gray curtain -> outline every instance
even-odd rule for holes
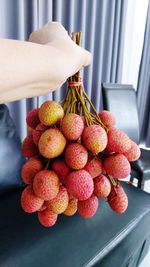
[[[93,56],[93,63],[83,71],[84,83],[89,96],[92,100],[99,111],[102,107],[101,98],[101,82],[120,82],[122,67],[122,55],[124,40],[124,29],[126,13],[127,0],[47,0],[0,0],[0,19],[2,23],[0,25],[0,37],[26,40],[31,32],[49,21],[58,21],[62,23],[69,33],[73,31],[83,31],[82,46],[92,52]],[[8,104],[12,115],[16,123],[19,132],[22,138],[24,137],[26,133],[25,120],[26,112],[40,104],[47,99],[52,99],[59,100],[63,98],[65,94],[65,87],[64,90],[59,90],[52,94],[32,99],[18,101]]]
[[[140,66],[137,93],[138,104],[139,112],[139,116],[141,136],[141,143],[145,143],[146,147],[150,147],[150,1],[149,3],[147,17],[145,31],[143,48]]]

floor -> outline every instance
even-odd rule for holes
[[[139,267],[150,267],[150,249],[149,252],[143,261],[140,265]],[[146,191],[150,193],[150,181],[148,181],[145,186],[144,189]]]

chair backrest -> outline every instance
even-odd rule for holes
[[[109,83],[102,83],[102,84],[103,106],[105,110],[111,111],[115,116],[117,121],[117,128],[118,128],[126,133],[131,139],[137,143],[139,143],[139,126],[138,113],[137,108],[136,93],[132,85],[113,84]]]

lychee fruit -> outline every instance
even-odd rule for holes
[[[99,198],[104,198],[108,197],[108,194],[109,196],[111,190],[111,186],[110,182],[107,177],[101,174],[101,175],[95,178],[94,181],[94,194]]]
[[[131,147],[131,141],[129,137],[123,132],[118,129],[114,128],[113,128],[109,130],[107,136],[108,134],[108,140],[107,149],[109,152],[124,153],[130,149]]]
[[[85,164],[86,165],[88,158],[88,153],[85,147],[82,145],[78,143],[73,143],[68,145],[65,151],[65,160],[67,164],[68,164],[70,168],[78,170],[84,168]]]
[[[22,208],[25,212],[30,213],[34,212],[40,209],[42,206],[44,202],[44,200],[34,194],[32,187],[30,185],[26,187],[23,191],[21,197],[21,204]]]
[[[139,159],[141,154],[141,151],[138,145],[133,141],[131,141],[131,148],[126,152],[124,154],[129,161],[135,161]]]
[[[104,160],[104,167],[106,171],[107,174],[114,177],[115,178],[125,178],[130,174],[131,170],[130,164],[126,157],[124,155],[120,154],[113,154]]]
[[[117,212],[118,213],[124,213],[126,210],[128,206],[128,198],[123,188],[120,185],[114,189],[112,189],[112,190],[108,197],[108,202],[113,211]]]
[[[43,205],[41,207],[38,211],[42,211],[46,209],[47,209],[46,201],[44,201]]]
[[[59,187],[60,183],[59,184],[59,179],[56,173],[50,170],[44,170],[39,172],[38,172],[34,178],[33,183],[33,189],[35,194],[41,198],[45,200],[49,200],[55,198],[59,191]]]
[[[97,125],[92,125],[85,127],[82,134],[82,139],[85,146],[88,150],[89,150],[94,154],[96,154],[101,152],[106,148],[107,144],[107,135],[105,131],[101,126]]]
[[[43,210],[45,211],[38,211],[38,217],[39,221],[42,225],[46,227],[50,227],[54,225],[56,223],[58,216],[57,214],[56,214],[52,211],[48,209]]]
[[[33,140],[32,135],[30,135],[26,137],[23,142],[21,148],[22,153],[24,157],[29,157],[29,158],[37,154],[38,152],[37,146],[34,144]]]
[[[106,110],[102,110],[104,111],[99,112],[99,116],[103,124],[109,129],[115,126],[116,122],[115,116],[114,116],[112,112]]]
[[[34,176],[40,171],[44,169],[43,163],[38,159],[36,158],[32,159],[32,158],[26,162],[23,166],[21,172],[21,176],[23,181],[27,184],[31,184],[33,181]]]
[[[75,198],[79,200],[85,200],[89,198],[92,194],[94,189],[94,185],[93,180],[90,174],[85,170],[77,170],[79,171],[74,171],[70,173],[67,177],[66,181],[66,185],[69,193]]]
[[[97,157],[95,157],[89,156],[86,166],[83,168],[88,171],[92,177],[93,178],[97,177],[98,176],[102,173],[103,168],[101,159]]]
[[[42,156],[43,156],[50,159],[50,158],[54,158],[60,155],[63,151],[66,145],[66,140],[63,134],[59,130],[55,128],[51,128],[51,129],[46,130],[41,136],[38,144],[39,150]]]
[[[27,125],[33,129],[35,129],[38,124],[40,123],[39,116],[39,108],[34,108],[36,109],[33,109],[29,112],[28,113],[26,119]]]
[[[61,130],[65,136],[68,140],[77,140],[81,135],[84,128],[84,126],[83,119],[78,115],[74,113],[70,113],[66,114],[63,118],[61,122]]]
[[[91,196],[91,197],[86,200],[82,201],[78,201],[78,211],[81,217],[86,218],[90,218],[94,216],[98,208],[98,198],[94,195]]]
[[[61,186],[59,191],[56,197],[49,201],[47,201],[47,207],[57,214],[59,214],[63,213],[66,209],[68,205],[69,201],[69,194],[68,196],[67,189],[65,187]]]
[[[49,128],[41,123],[40,124],[39,123],[35,129],[34,129],[32,134],[33,136],[33,141],[37,146],[39,141],[39,140],[41,136],[44,132],[45,131]]]
[[[65,180],[71,169],[70,168],[66,163],[64,159],[58,159],[54,161],[52,165],[52,169],[58,176],[60,180],[63,184],[65,184]]]
[[[65,211],[64,212],[65,215],[68,216],[72,216],[77,212],[77,208],[78,200],[74,198],[70,199],[67,207]]]
[[[41,106],[39,110],[39,118],[42,124],[43,123],[44,125],[51,126],[55,124],[60,121],[63,117],[64,115],[64,111],[62,107],[58,102],[54,101],[48,101],[44,102]]]

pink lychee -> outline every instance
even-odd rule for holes
[[[75,198],[79,200],[85,200],[89,198],[92,195],[94,188],[93,180],[90,174],[85,170],[77,170],[79,171],[74,171],[70,173],[67,177],[66,181],[66,185],[69,193]]]
[[[86,165],[88,158],[88,153],[85,147],[82,145],[78,143],[73,143],[68,145],[65,151],[65,160],[67,164],[68,164],[70,168],[78,170],[84,168],[85,164]]]
[[[110,206],[113,210],[114,211],[118,213],[124,213],[126,210],[128,206],[128,198],[123,188],[119,185],[117,188],[113,189],[112,190],[108,197],[108,202]]]
[[[43,169],[44,169],[43,163],[37,158],[32,158],[26,162],[23,166],[21,172],[21,176],[23,180],[26,184],[31,184],[33,181],[34,176],[40,171]]]
[[[33,129],[35,129],[38,124],[40,123],[39,116],[39,108],[34,108],[36,109],[32,109],[27,115],[26,119],[27,125]]]
[[[42,225],[46,227],[50,227],[54,225],[56,223],[58,215],[56,214],[52,211],[48,209],[43,210],[45,211],[38,211],[38,217],[39,221]]]
[[[115,178],[125,178],[130,174],[131,170],[130,164],[129,162],[124,155],[120,154],[113,154],[104,160],[104,167],[106,171],[107,174],[114,177]]]
[[[141,152],[139,146],[133,141],[131,141],[131,148],[126,152],[124,154],[129,161],[135,161],[139,159],[141,154]]]
[[[101,175],[95,178],[94,181],[94,194],[99,198],[104,198],[108,197],[108,194],[109,196],[111,190],[111,186],[110,182],[107,177],[101,174]]]
[[[61,129],[63,133],[68,140],[77,140],[81,135],[84,128],[84,126],[83,119],[78,115],[74,113],[70,113],[66,114],[62,120],[61,125]]]
[[[90,218],[94,216],[98,208],[98,198],[94,195],[91,196],[91,197],[86,200],[82,201],[78,201],[78,211],[81,217],[86,218]]]
[[[100,158],[96,157],[89,156],[86,166],[83,168],[88,171],[92,177],[93,178],[94,178],[101,174],[103,169],[102,162]]]
[[[105,110],[104,110],[100,112],[99,115],[100,118],[103,124],[109,129],[115,126],[116,122],[115,116],[114,116],[112,112]]]
[[[107,148],[109,152],[124,153],[130,149],[131,147],[131,141],[129,137],[123,132],[116,128],[113,128],[108,131],[108,141]]]
[[[63,213],[66,209],[68,205],[69,201],[69,196],[67,192],[67,189],[63,186],[61,186],[59,191],[56,197],[51,200],[47,201],[47,207],[57,214],[59,214]]]
[[[43,170],[39,172],[38,172],[34,178],[33,183],[33,189],[35,194],[44,200],[49,200],[53,198],[55,198],[59,191],[59,179],[56,173],[52,171],[48,170]]]
[[[64,159],[57,159],[53,162],[52,167],[52,169],[58,176],[60,180],[63,184],[65,184],[65,180],[71,169],[70,168],[66,163]]]
[[[23,142],[21,148],[22,153],[24,157],[29,157],[29,158],[37,154],[38,152],[37,146],[34,144],[33,140],[32,135],[30,135],[26,137]]]
[[[35,195],[31,186],[30,185],[26,187],[23,191],[21,197],[21,204],[22,208],[25,212],[30,213],[34,212],[40,209],[42,206],[44,202],[44,200]]]
[[[107,143],[107,135],[105,131],[101,126],[97,125],[91,125],[86,127],[85,127],[82,134],[82,139],[84,144],[86,148],[92,152],[93,154],[102,152],[106,147]]]

